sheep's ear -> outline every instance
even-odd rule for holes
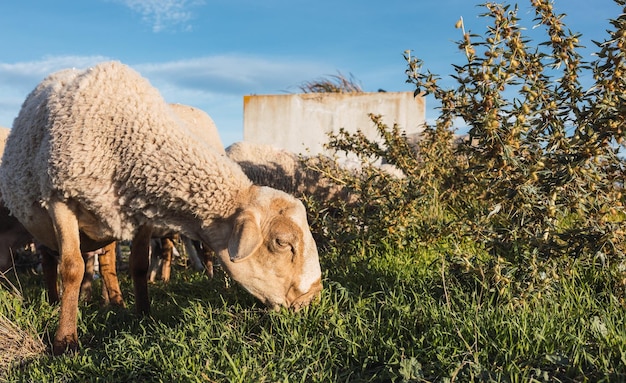
[[[263,238],[259,223],[254,214],[250,213],[245,213],[238,217],[234,226],[229,240],[228,249],[229,255],[232,262],[241,262],[256,252],[263,242]]]

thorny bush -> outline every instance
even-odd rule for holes
[[[333,233],[336,239],[348,242],[358,239],[368,245],[391,241],[403,246],[451,238],[455,243],[477,242],[490,260],[504,260],[509,266],[583,257],[594,260],[623,262],[625,250],[624,173],[623,141],[626,134],[626,9],[617,19],[611,20],[607,39],[597,44],[597,60],[585,63],[580,54],[579,35],[569,31],[549,0],[531,0],[536,22],[547,35],[546,41],[535,46],[522,32],[517,6],[488,2],[482,5],[490,22],[484,36],[466,33],[461,19],[456,27],[463,28],[463,38],[457,44],[467,61],[462,65],[454,65],[456,89],[442,89],[438,75],[422,71],[422,60],[405,51],[407,82],[415,84],[415,95],[431,95],[437,100],[440,113],[433,126],[427,126],[417,143],[411,143],[398,126],[386,127],[378,116],[371,116],[380,134],[379,140],[369,140],[363,133],[350,134],[345,131],[330,136],[329,148],[359,157],[364,165],[362,171],[357,173],[328,166],[321,170],[353,192],[359,202],[324,208],[313,221]],[[395,177],[370,164],[382,160],[401,170],[405,177]],[[455,139],[454,122],[460,119],[469,129],[464,139]],[[582,89],[582,76],[594,77],[595,83],[588,89]],[[615,0],[621,7],[625,0]]]

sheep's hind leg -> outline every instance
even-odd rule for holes
[[[152,233],[152,228],[148,226],[142,226],[133,239],[131,246],[130,260],[129,260],[131,276],[133,280],[135,295],[135,301],[137,312],[141,315],[149,315],[150,309],[150,304],[148,292],[148,275],[150,251],[150,244]]]
[[[213,251],[207,244],[200,241],[191,241],[191,245],[194,249],[199,258],[201,258],[200,262],[202,268],[205,272],[209,278],[213,278],[214,274],[213,268],[214,262],[214,255]]]
[[[104,247],[103,252],[99,257],[100,273],[104,283],[103,296],[106,291],[106,297],[105,301],[113,305],[124,307],[124,303],[116,270],[116,256],[117,242],[112,242],[112,243]]]
[[[60,300],[57,280],[58,276],[57,267],[58,269],[58,262],[54,251],[45,246],[41,245],[38,249],[41,256],[41,261],[44,283],[46,287],[48,302],[51,304],[57,304]]]
[[[80,249],[79,227],[77,217],[67,204],[59,201],[51,201],[48,210],[54,226],[60,257],[60,272],[64,290],[61,299],[61,309],[59,323],[53,342],[53,355],[59,355],[67,351],[76,351],[78,347],[77,323],[78,307],[80,288],[85,270],[85,264]]]
[[[174,250],[174,242],[178,236],[177,234],[173,234],[161,238],[162,245],[162,249],[161,276],[163,281],[167,283],[170,279],[171,273],[171,266]]]
[[[206,273],[209,278],[214,278],[214,253],[212,249],[205,243],[201,243],[202,257],[203,263]]]
[[[95,257],[98,256],[98,251],[86,252],[82,253],[83,259],[85,263],[85,271],[81,285],[79,299],[85,302],[90,302],[92,298],[93,282],[94,277],[95,273]]]

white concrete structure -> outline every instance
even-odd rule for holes
[[[370,119],[369,114],[382,115],[385,123],[391,127],[395,123],[409,135],[421,132],[425,121],[425,102],[423,97],[414,97],[413,92],[379,92],[377,93],[317,93],[274,95],[252,95],[244,96],[244,141],[272,145],[295,153],[314,154],[325,153],[323,146],[328,140],[328,132],[338,133],[341,128],[353,133],[360,129],[371,139],[379,140],[375,125]]]

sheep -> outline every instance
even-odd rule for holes
[[[106,303],[110,301],[114,304],[123,306],[123,301],[115,268],[115,258],[108,257],[113,253],[110,248],[103,248],[90,252],[85,252],[83,256],[87,265],[81,288],[81,295],[85,294],[85,299],[89,299],[91,295],[91,283],[93,275],[93,265],[95,255],[99,257],[100,264],[104,266],[101,271],[107,288],[102,290]],[[216,127],[212,119],[204,112],[191,106],[180,104],[169,104],[169,106],[190,132],[198,139],[204,140],[223,154],[224,149]],[[160,252],[154,252],[159,254],[160,262],[156,261],[151,262],[150,280],[154,280],[158,271],[165,282],[169,280],[171,260],[174,248],[172,236],[163,233],[152,241],[159,241]],[[0,230],[0,244],[11,241],[1,248],[6,251],[19,244],[31,241],[30,235],[16,219],[10,216],[4,207],[0,205],[0,213],[5,223],[10,224],[11,230]],[[57,284],[57,273],[56,254],[45,247],[40,247],[42,258],[44,277],[50,303],[55,303],[59,301],[59,294]],[[192,243],[193,247],[187,244],[188,252],[200,253],[202,257],[202,266],[209,276],[213,276],[211,254],[203,250],[202,244]],[[5,254],[0,253],[0,271],[6,271],[10,266],[10,252]],[[10,130],[3,127],[0,131],[0,144],[3,149]]]
[[[103,297],[106,305],[110,303],[120,306],[124,304],[116,272],[115,258],[113,254],[112,248],[104,248],[82,254],[86,264],[85,276],[81,285],[81,293],[86,301],[91,299],[92,281],[94,273],[94,260],[97,255],[101,266],[101,272],[103,279]],[[28,243],[32,242],[32,237],[20,223],[7,211],[0,198],[0,272],[6,272],[12,264],[11,250]],[[169,105],[176,114],[197,137],[210,143],[220,151],[224,151],[217,129],[212,119],[204,112],[196,108],[181,104],[171,104]],[[42,267],[49,303],[55,303],[59,301],[59,295],[57,283],[57,269],[56,254],[41,245],[40,252],[42,259]],[[171,236],[163,234],[161,238],[157,238],[152,241],[158,241],[161,248],[159,259],[151,262],[150,280],[153,281],[158,271],[162,275],[162,279],[167,282],[170,274],[170,265],[174,248]],[[193,260],[201,270],[204,269],[210,277],[213,275],[211,253],[197,251],[203,248],[201,244],[190,244],[184,240],[190,256],[200,254],[201,260]],[[6,140],[10,132],[9,128],[0,127],[0,156],[3,151]]]
[[[114,305],[123,306],[124,304],[115,266],[114,247],[109,247],[96,250],[92,252],[86,252],[82,254],[87,265],[85,275],[81,284],[81,292],[87,301],[91,299],[91,282],[93,278],[93,265],[95,256],[99,256],[100,270],[103,280],[103,295],[106,304],[110,303]],[[23,246],[34,241],[31,235],[24,227],[6,208],[0,193],[0,272],[4,273],[12,266],[12,250],[18,247]],[[59,296],[57,282],[57,273],[56,254],[44,246],[38,246],[42,257],[42,266],[44,281],[48,295],[48,302],[53,303],[59,302]],[[10,129],[0,126],[0,157],[4,151],[7,139],[10,133]]]
[[[336,169],[346,170],[356,173],[361,172],[361,164],[354,161],[344,161],[339,163],[331,158],[321,155],[308,157],[277,148],[271,145],[244,141],[233,143],[225,150],[229,157],[240,165],[248,177],[256,184],[280,189],[299,198],[306,197],[312,197],[318,201],[323,202],[338,200],[348,203],[357,203],[357,197],[344,186],[334,182],[318,170],[324,163],[332,165]],[[390,163],[375,164],[380,171],[398,179],[407,177],[400,169]]]
[[[103,281],[103,296],[106,304],[124,306],[120,287],[116,272],[115,257],[115,247],[108,247],[91,252],[86,252],[82,254],[86,264],[86,271],[81,286],[81,292],[87,301],[91,299],[91,282],[93,278],[93,265],[95,256],[99,256],[100,270]],[[26,229],[7,209],[0,193],[0,273],[4,273],[12,266],[12,250],[16,248],[33,242],[33,237]],[[57,268],[56,253],[44,246],[38,246],[42,259],[43,276],[50,303],[55,303],[59,301],[59,296],[57,282]],[[7,138],[10,132],[8,128],[0,127],[0,157],[4,151]]]
[[[16,218],[11,216],[8,210],[4,205],[1,194],[0,195],[0,273],[4,273],[9,270],[12,264],[12,249],[25,245],[31,241],[30,235],[22,225],[18,222]],[[4,127],[0,127],[0,155],[4,150],[5,145],[11,129]]]
[[[109,245],[110,247],[100,249],[93,252],[87,252],[82,255],[86,263],[85,276],[81,285],[81,293],[85,300],[90,300],[91,295],[95,256],[97,256],[101,265],[101,273],[104,281],[102,295],[106,304],[111,303],[118,306],[123,306],[124,304],[116,272],[115,257],[112,253],[116,245]],[[187,105],[175,103],[168,105],[190,132],[198,139],[203,140],[211,145],[223,154],[224,149],[215,124],[208,114],[201,110]],[[171,263],[175,249],[173,239],[179,235],[171,233],[154,233],[151,249],[156,251],[151,252],[149,279],[153,283],[159,273],[164,282],[169,282]],[[50,257],[54,254],[44,247],[42,252],[44,277],[46,284],[50,303],[57,303],[59,299],[58,287],[56,283],[57,275],[56,257]],[[195,242],[190,244],[184,240],[190,257],[203,258],[192,260],[198,269],[205,271],[209,277],[213,277],[213,268],[212,253],[203,250],[207,246]]]
[[[329,160],[322,157],[301,157],[293,153],[270,145],[241,141],[231,145],[225,150],[228,157],[238,163],[249,178],[256,184],[280,189],[299,198],[307,196],[313,196],[318,200],[324,202],[339,198],[347,202],[354,200],[343,186],[334,184],[328,179],[323,177],[321,173],[313,169],[322,161]]]
[[[37,240],[60,253],[60,270],[64,291],[61,302],[59,323],[54,337],[52,351],[56,355],[78,349],[77,321],[79,288],[84,272],[84,263],[80,252],[98,249],[115,240],[132,240],[130,265],[138,314],[147,315],[150,310],[147,279],[150,237],[155,228],[178,232],[210,245],[225,270],[238,284],[271,309],[286,307],[297,310],[319,296],[322,286],[318,252],[307,222],[306,211],[301,201],[279,190],[254,185],[237,164],[204,142],[195,139],[168,107],[158,91],[134,70],[119,61],[101,63],[85,71],[67,70],[48,76],[28,95],[13,125],[0,168],[0,191],[10,210]]]

